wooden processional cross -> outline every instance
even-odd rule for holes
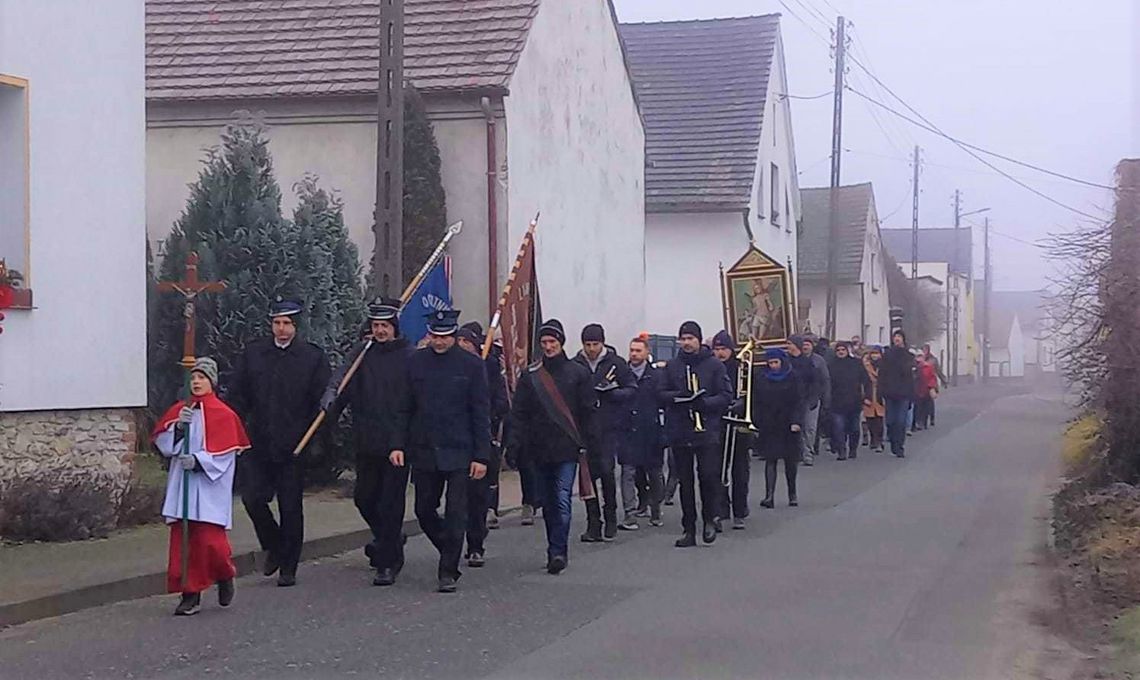
[[[185,267],[185,274],[183,280],[170,282],[160,282],[157,289],[161,292],[175,292],[180,294],[183,298],[184,303],[183,314],[185,325],[183,355],[180,364],[187,369],[192,368],[195,362],[195,306],[198,295],[202,293],[223,291],[226,286],[225,282],[203,282],[198,279],[198,265],[199,259],[197,253],[191,252],[188,256]]]

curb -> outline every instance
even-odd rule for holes
[[[0,605],[0,629],[29,622],[123,601],[143,598],[166,593],[166,571],[144,574],[102,584],[89,586],[19,602]],[[337,555],[359,549],[372,538],[368,528],[309,540],[303,544],[301,562]],[[255,573],[257,557],[262,551],[258,549],[234,554],[232,559],[237,569],[237,578]],[[404,521],[403,532],[408,537],[423,534],[416,519]],[[499,516],[503,517],[518,511],[520,507],[510,507],[500,511]]]

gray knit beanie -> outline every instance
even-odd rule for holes
[[[190,372],[197,372],[201,373],[208,378],[213,386],[217,388],[219,372],[217,363],[214,359],[207,357],[201,357],[196,360]]]

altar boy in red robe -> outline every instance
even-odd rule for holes
[[[162,514],[170,528],[167,583],[168,592],[181,592],[182,598],[174,613],[178,616],[191,616],[199,611],[202,592],[217,582],[219,604],[224,607],[232,602],[236,572],[226,531],[232,527],[233,487],[237,455],[251,446],[239,417],[215,395],[214,390],[218,380],[218,366],[212,358],[199,358],[191,370],[189,399],[174,404],[158,422],[152,435],[154,443],[163,456],[172,459]],[[182,585],[181,558],[183,505],[183,475],[188,475],[189,556],[186,585]],[[184,448],[183,437],[188,437],[189,446]]]

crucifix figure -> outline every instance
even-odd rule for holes
[[[198,279],[198,266],[199,258],[196,252],[191,252],[188,256],[185,267],[185,274],[183,280],[170,282],[160,282],[157,289],[161,292],[176,292],[183,296],[184,300],[183,318],[185,322],[183,355],[180,364],[188,369],[194,365],[195,359],[195,305],[198,294],[205,292],[221,292],[227,285],[223,282],[203,282]]]

